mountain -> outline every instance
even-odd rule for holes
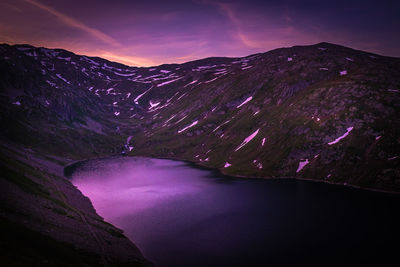
[[[283,48],[242,58],[210,58],[179,64],[168,64],[146,68],[131,67],[99,58],[79,55],[60,49],[39,48],[27,45],[0,46],[1,155],[9,163],[1,165],[10,172],[20,172],[21,157],[26,166],[35,166],[46,160],[45,166],[54,164],[61,168],[72,161],[123,153],[137,155],[185,160],[204,166],[220,170],[224,174],[247,177],[308,179],[377,190],[400,192],[400,59],[382,56],[328,43],[320,43],[315,45]],[[27,175],[23,172],[25,179],[30,180],[34,174]],[[20,182],[12,181],[21,189]],[[49,167],[43,171],[49,173]]]

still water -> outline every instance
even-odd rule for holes
[[[73,166],[72,181],[83,193],[90,198],[97,212],[109,222],[124,230],[126,235],[139,247],[143,254],[157,266],[254,266],[299,265],[309,264],[323,266],[327,265],[372,263],[399,266],[400,240],[400,196],[371,192],[307,181],[246,179],[230,178],[211,171],[197,168],[184,162],[159,159],[119,157],[84,162]]]

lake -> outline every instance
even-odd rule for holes
[[[217,172],[198,168],[185,162],[137,157],[117,157],[88,161],[77,164],[72,168],[71,180],[85,195],[89,197],[98,213],[107,221],[124,230],[125,234],[138,246],[146,258],[158,266],[254,266],[301,265],[305,264],[322,266],[344,264],[399,264],[400,210],[400,196],[354,189],[347,187],[307,181],[287,180],[240,179],[221,175]]]

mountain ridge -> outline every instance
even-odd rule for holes
[[[12,166],[23,160],[28,169],[41,169],[43,173],[27,174],[15,166],[2,177],[9,183],[14,183],[15,197],[24,195],[25,184],[10,178],[15,176],[42,184],[46,188],[52,185],[37,178],[50,173],[52,164],[63,167],[74,161],[121,154],[185,160],[232,176],[280,179],[286,177],[310,180],[390,192],[400,192],[400,59],[382,56],[328,43],[319,43],[314,45],[283,48],[239,58],[212,57],[179,64],[166,64],[150,67],[131,67],[99,58],[75,54],[69,51],[20,45],[0,45],[0,122],[3,126],[0,132],[1,155]],[[41,191],[34,185],[30,192],[42,203]],[[46,164],[40,164],[32,158],[46,159]],[[142,263],[143,259],[135,252]]]
[[[154,156],[173,156],[163,153],[157,154],[147,150],[146,135],[172,135],[171,129],[164,131],[164,123],[175,114],[176,117],[166,123],[177,122],[178,117],[182,119],[181,128],[173,131],[179,131],[197,120],[203,131],[204,127],[199,121],[199,116],[207,116],[214,107],[220,116],[214,115],[210,122],[215,127],[229,120],[226,113],[243,117],[262,127],[266,126],[266,122],[261,124],[252,118],[266,112],[277,114],[267,119],[275,121],[275,126],[280,127],[275,120],[286,118],[280,110],[293,112],[298,118],[291,117],[287,123],[292,124],[303,116],[297,109],[295,101],[306,102],[303,98],[314,90],[314,102],[303,103],[299,108],[308,109],[304,104],[313,104],[314,111],[308,110],[308,119],[303,121],[307,126],[293,125],[296,134],[304,135],[304,131],[323,129],[329,124],[336,129],[329,136],[319,137],[319,149],[315,148],[315,156],[323,143],[327,144],[345,133],[347,128],[355,126],[344,122],[344,114],[338,114],[339,111],[359,116],[358,120],[352,117],[353,123],[363,125],[367,118],[361,118],[363,110],[374,109],[367,113],[377,119],[381,118],[379,112],[397,112],[396,104],[392,100],[397,98],[397,80],[398,76],[392,67],[398,66],[399,59],[381,56],[328,43],[320,43],[310,46],[298,46],[278,49],[241,58],[226,58],[214,57],[178,64],[164,64],[156,67],[136,68],[105,61],[96,62],[94,58],[74,54],[65,50],[55,51],[62,56],[54,57],[55,63],[69,71],[73,79],[68,82],[69,77],[56,73],[51,74],[52,69],[42,76],[57,88],[77,87],[79,96],[54,105],[50,104],[48,108],[53,108],[60,114],[62,119],[74,120],[89,110],[79,110],[93,105],[93,117],[101,110],[104,122],[99,123],[92,119],[88,122],[84,119],[80,123],[82,127],[99,127],[114,124],[107,131],[118,139],[126,133],[126,137],[134,135],[135,144],[139,143],[131,153],[142,153]],[[388,108],[377,100],[365,99],[371,94],[378,98],[376,86],[388,86],[387,90],[383,91],[392,102]],[[336,100],[340,107],[331,106],[329,110],[318,104],[315,100],[330,104],[322,97],[328,94]],[[265,177],[298,176],[296,172],[282,171],[278,173],[272,172]],[[201,98],[215,103],[208,111],[204,110]],[[181,102],[180,98],[190,98],[191,105],[177,103],[172,106],[170,102]],[[206,162],[196,160],[192,154],[190,158],[182,155],[182,159],[189,160],[209,166]],[[253,173],[241,173],[231,172],[220,167],[218,168],[230,174],[246,176]],[[243,109],[256,114],[251,117],[242,112]],[[247,137],[243,136],[240,140],[236,140],[236,147]],[[185,111],[181,112],[173,107],[178,105]],[[326,115],[326,121],[319,112],[319,108]],[[297,163],[292,169],[300,164],[300,159],[295,155]],[[24,47],[39,51],[45,48]],[[304,160],[310,160],[310,155],[303,155]],[[65,60],[65,56],[75,57],[69,61]],[[380,75],[386,79],[381,81],[376,79]],[[236,108],[247,99],[251,99],[242,106]],[[330,116],[342,116],[342,121]],[[211,133],[219,132],[219,129],[208,133],[208,139]],[[334,124],[341,123],[340,130]],[[84,104],[78,103],[83,99],[87,102]],[[74,61],[79,60],[80,68]],[[348,85],[358,87],[348,89]],[[174,149],[179,149],[179,144],[176,144]],[[341,90],[335,92],[335,86]],[[118,134],[112,127],[118,128]],[[44,82],[37,82],[40,87]],[[281,125],[286,120],[279,120]],[[189,129],[185,134],[192,134]],[[195,104],[197,111],[193,113]],[[197,114],[201,109],[203,114]],[[278,140],[282,145],[284,140]],[[304,172],[309,166],[304,166]],[[160,116],[165,118],[163,123]],[[275,108],[268,109],[268,105]]]

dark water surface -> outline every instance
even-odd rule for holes
[[[210,171],[195,168],[183,162],[157,159],[124,157],[89,161],[79,165],[72,174],[72,181],[92,202],[98,213],[111,223],[124,230],[126,234],[156,266],[246,266],[307,265],[370,264],[400,266],[400,196],[371,192],[307,181],[244,179],[222,177]]]

